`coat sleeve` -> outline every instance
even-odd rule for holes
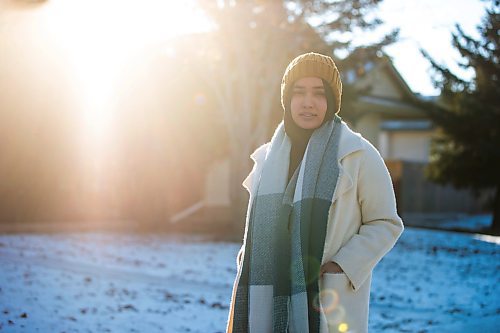
[[[256,171],[257,163],[259,156],[259,151],[262,150],[265,145],[262,145],[253,152],[250,156],[250,157],[254,162],[254,164],[250,172],[244,180],[243,179],[242,186],[251,194],[253,182],[253,178]],[[244,244],[243,244],[238,252],[236,259],[236,261],[238,268],[241,263],[242,259],[242,254],[244,250]]]
[[[253,167],[253,168],[247,176],[242,183],[242,186],[251,194],[253,179],[253,177],[256,167],[255,163]],[[242,258],[242,254],[244,250],[244,244],[243,244],[238,252],[236,259],[237,268],[238,267],[239,267],[241,263]]]
[[[357,186],[358,196],[358,202],[361,212],[362,223],[359,230],[332,258],[343,270],[351,282],[351,286],[354,291],[358,290],[380,260],[395,244],[404,229],[403,222],[397,213],[395,197],[391,179],[385,163],[376,148],[366,142],[366,148],[360,166]]]
[[[244,180],[243,179],[242,185],[251,195],[253,190],[255,173],[257,172],[257,166],[264,157],[269,146],[271,142],[267,142],[256,149],[250,156],[250,157],[254,162],[253,168]],[[245,244],[243,244],[240,249],[237,255],[236,261],[238,266],[241,265],[242,257],[243,251],[244,253],[244,248]],[[247,214],[249,214],[248,209],[250,206],[247,208]],[[249,204],[250,205],[250,201]]]

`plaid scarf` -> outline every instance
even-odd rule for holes
[[[324,246],[329,211],[339,172],[337,161],[338,146],[341,128],[341,117],[335,116],[314,131],[309,141],[302,161],[287,184],[287,177],[291,144],[290,140],[285,133],[283,122],[279,124],[271,140],[271,146],[264,163],[256,194],[252,200],[245,233],[243,260],[241,264],[241,274],[237,287],[234,308],[233,332],[319,332],[320,325],[319,300],[319,276]]]

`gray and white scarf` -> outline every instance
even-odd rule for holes
[[[335,115],[334,119],[326,122],[314,131],[310,139],[300,165],[287,184],[291,143],[285,132],[283,121],[279,124],[271,140],[271,146],[264,162],[263,168],[247,219],[241,275],[237,285],[232,332],[319,332],[320,323],[319,288],[319,277],[329,212],[339,173],[337,162],[338,147],[341,129],[341,118]]]

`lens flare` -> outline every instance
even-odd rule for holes
[[[328,313],[326,313],[326,317],[330,331],[335,332],[339,329],[341,324],[345,324],[346,313],[344,307],[340,304],[337,308],[332,311]]]
[[[206,104],[206,96],[202,93],[197,93],[194,97],[194,101],[197,106],[202,106]]]
[[[338,325],[338,331],[342,333],[343,333],[347,332],[349,327],[347,323],[342,323]]]
[[[322,310],[326,314],[327,314],[333,311],[338,308],[339,302],[339,295],[335,290],[331,289],[324,289],[319,292],[316,296],[313,301],[313,305],[314,309],[318,312]]]

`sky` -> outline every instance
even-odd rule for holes
[[[456,64],[460,57],[459,53],[451,46],[451,32],[455,30],[455,24],[458,23],[466,33],[474,37],[478,36],[476,26],[481,23],[482,17],[489,2],[474,0],[384,0],[379,9],[379,17],[390,27],[400,27],[400,41],[392,45],[385,50],[387,54],[393,58],[395,66],[414,92],[426,95],[436,95],[440,92],[433,87],[429,74],[430,65],[418,49],[423,48],[437,61],[450,67],[456,73],[465,78],[470,78],[472,73],[461,70]]]
[[[19,25],[29,22],[40,24],[33,30],[45,35],[37,41],[56,40],[64,46],[64,52],[71,52],[69,57],[81,71],[75,74],[78,79],[90,86],[92,91],[97,91],[95,84],[99,81],[99,92],[105,92],[114,73],[118,73],[121,65],[125,64],[133,53],[143,45],[165,41],[176,35],[207,29],[207,22],[193,0],[182,1],[162,0],[123,1],[117,0],[51,0],[39,10],[28,13],[24,11],[2,11],[2,6],[11,2],[0,1],[0,41]],[[456,64],[460,57],[458,53],[451,45],[451,34],[456,23],[460,24],[465,32],[473,36],[477,35],[476,27],[481,21],[485,8],[490,3],[480,0],[383,0],[376,13],[386,23],[379,31],[389,31],[393,28],[400,27],[400,41],[386,48],[386,53],[391,56],[396,67],[413,91],[425,95],[436,95],[440,92],[433,87],[429,74],[430,64],[420,53],[419,48],[423,48],[437,61],[444,64],[466,79],[471,77],[472,73],[461,70]],[[356,43],[368,42],[375,37],[367,33],[362,33],[354,36]],[[88,100],[99,101],[102,96],[93,96],[90,91]],[[92,17],[92,24],[88,24],[88,17]],[[10,44],[22,42],[18,39]],[[111,16],[113,24],[108,24]],[[109,80],[102,79],[107,75]],[[132,23],[130,17],[135,17]]]

